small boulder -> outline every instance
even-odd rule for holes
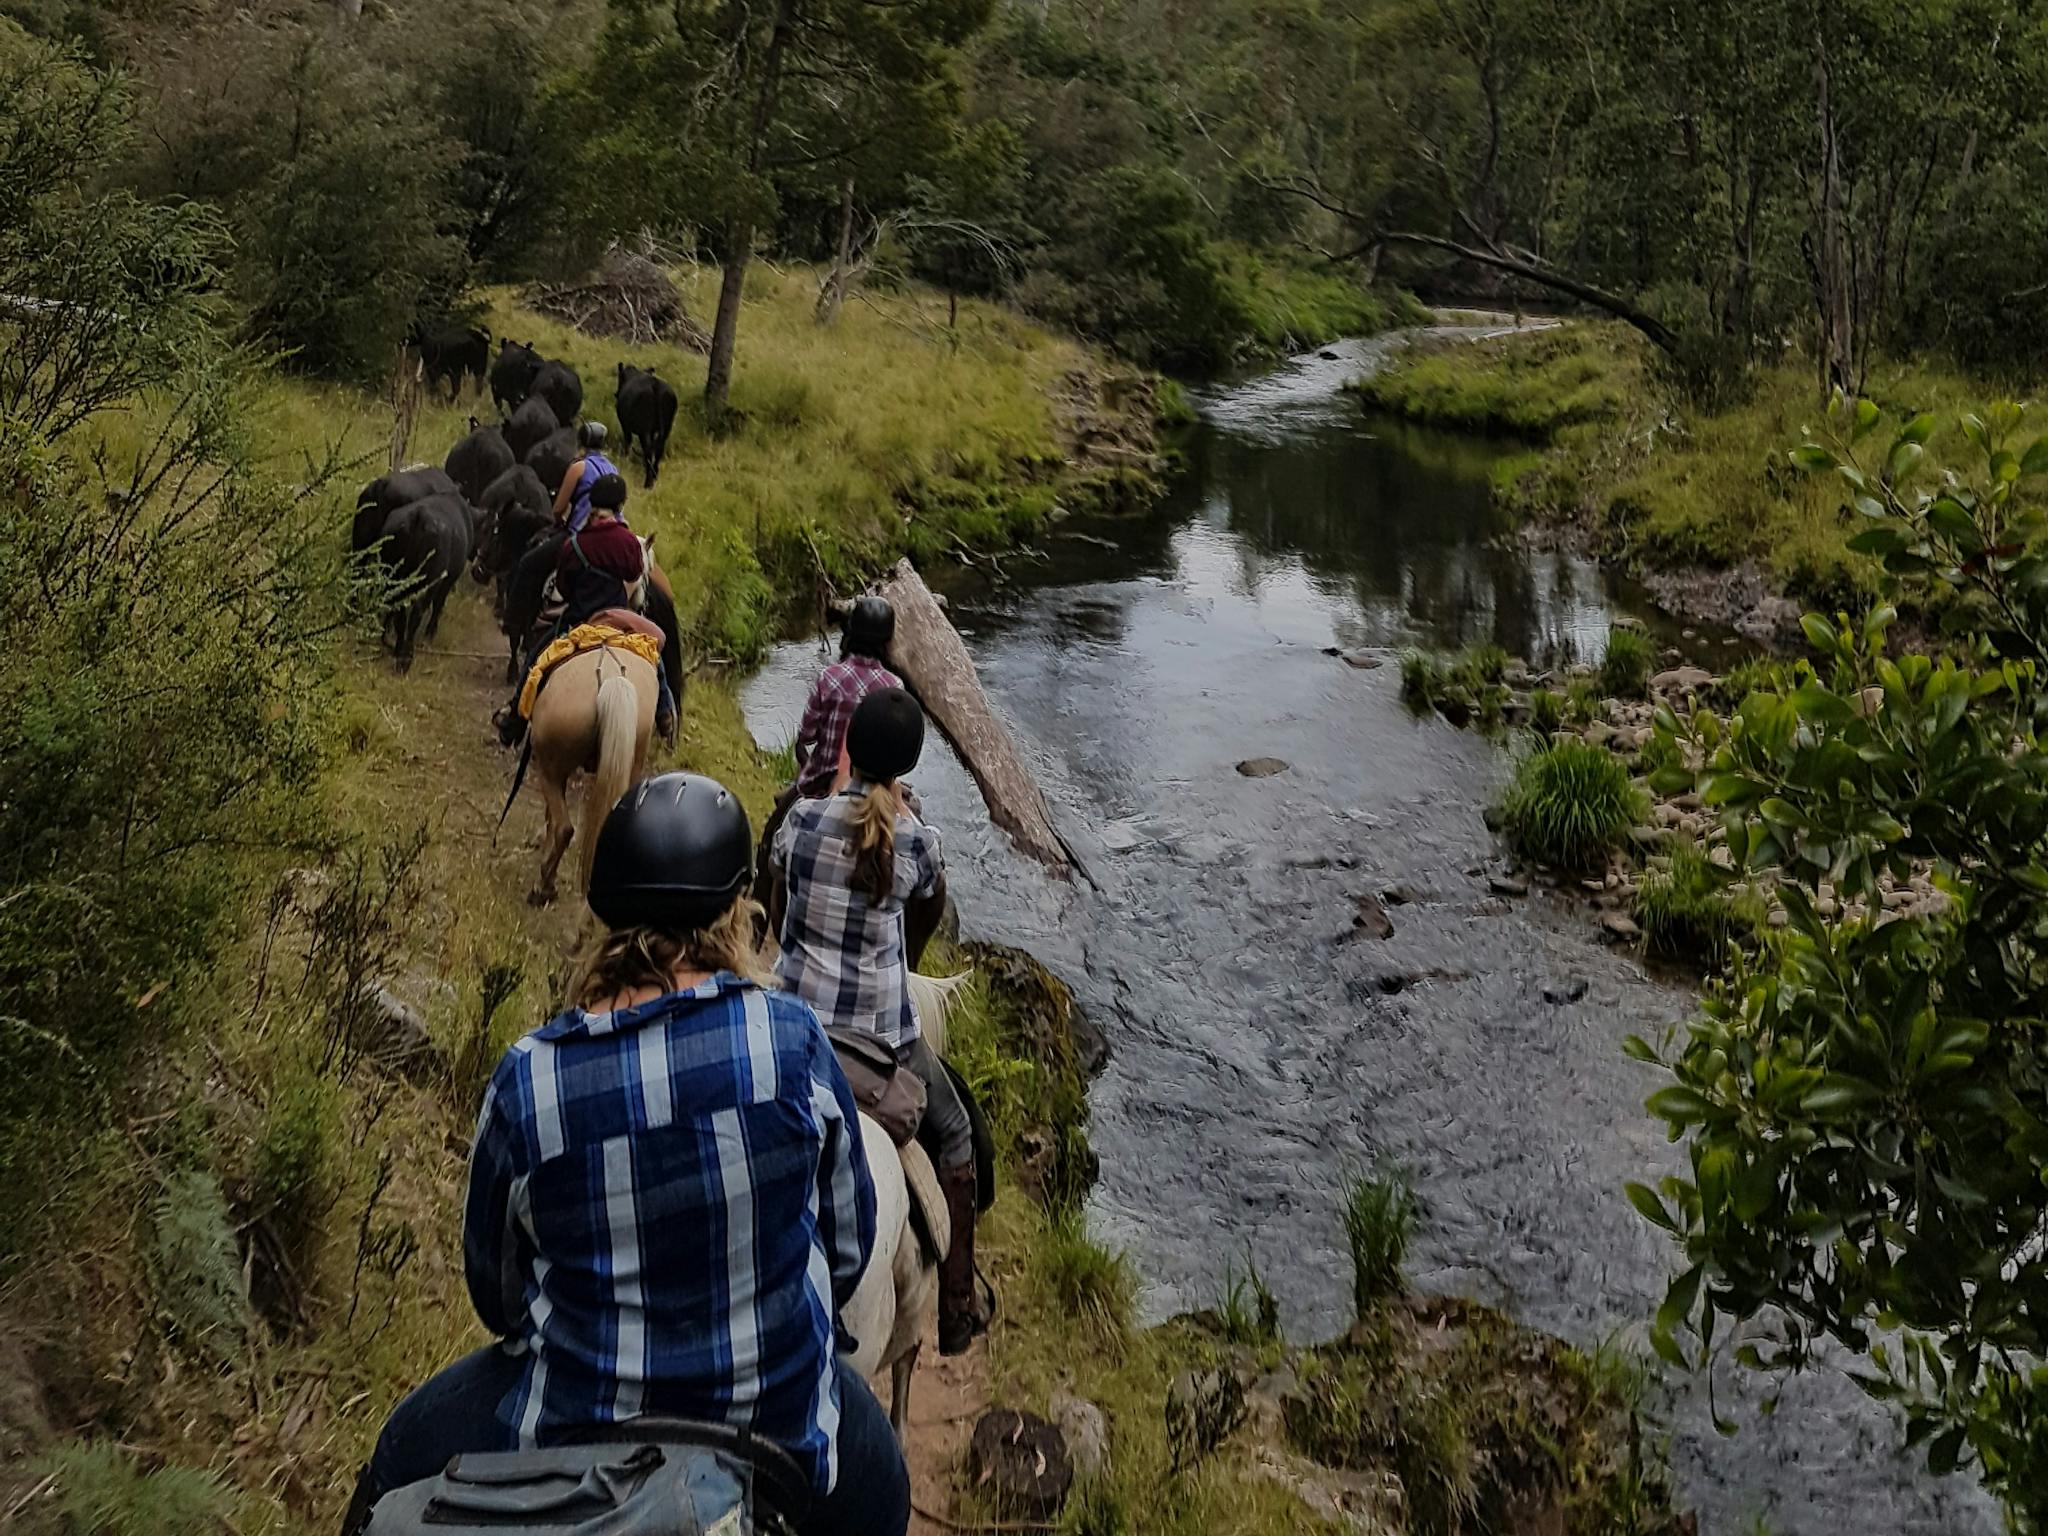
[[[1661,847],[1670,841],[1673,835],[1673,827],[1666,825],[1656,825],[1644,824],[1631,827],[1629,834],[1631,841],[1640,848],[1647,850]]]
[[[1177,1470],[1187,1468],[1218,1447],[1245,1418],[1248,1410],[1242,1383],[1234,1371],[1223,1368],[1181,1372],[1170,1385],[1165,1405],[1165,1419],[1173,1466]]]
[[[1356,908],[1352,925],[1354,934],[1375,939],[1391,938],[1395,929],[1380,899],[1370,894],[1360,894],[1354,898]]]
[[[1108,1429],[1103,1409],[1064,1390],[1053,1393],[1049,1404],[1053,1422],[1063,1437],[1076,1481],[1088,1482],[1100,1477],[1107,1467],[1109,1459]]]
[[[1641,931],[1636,922],[1625,913],[1613,912],[1603,917],[1601,926],[1606,936],[1616,942],[1634,943],[1641,938]]]
[[[1528,895],[1529,883],[1526,877],[1511,873],[1491,875],[1488,880],[1488,888],[1496,895],[1519,898]]]
[[[1263,756],[1242,760],[1236,764],[1236,772],[1249,778],[1265,778],[1288,771],[1290,765],[1284,760],[1268,756]]]
[[[1617,734],[1616,728],[1605,721],[1595,721],[1586,727],[1583,733],[1583,739],[1589,746],[1604,747],[1613,742]]]
[[[1377,670],[1384,664],[1380,658],[1354,652],[1343,654],[1342,658],[1347,665],[1357,670]]]
[[[1074,1468],[1060,1429],[1036,1415],[1022,1410],[994,1409],[984,1414],[974,1427],[969,1445],[968,1466],[970,1477],[1002,1514],[1043,1521],[1057,1513],[1074,1481]]]
[[[1552,1005],[1564,1005],[1578,1002],[1585,997],[1589,989],[1589,982],[1584,978],[1574,978],[1567,982],[1545,985],[1542,993],[1545,1002]]]
[[[1401,906],[1420,902],[1427,899],[1425,894],[1416,887],[1403,881],[1383,889],[1379,894],[1380,901],[1386,906]]]
[[[1652,677],[1650,685],[1653,691],[1662,694],[1676,694],[1695,693],[1711,685],[1715,681],[1714,674],[1695,666],[1679,666],[1658,673]]]

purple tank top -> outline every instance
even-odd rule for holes
[[[617,467],[602,452],[592,451],[584,455],[584,467],[572,496],[567,521],[568,528],[573,532],[580,531],[591,512],[590,494],[597,480],[606,474],[618,473]]]

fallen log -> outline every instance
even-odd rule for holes
[[[989,704],[964,643],[917,572],[904,559],[875,590],[895,607],[896,623],[889,661],[966,765],[981,792],[992,819],[1021,850],[1064,876],[1071,870],[1088,873],[1053,824],[1049,808],[1035,780],[1019,754],[1009,732]]]

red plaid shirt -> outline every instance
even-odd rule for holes
[[[868,693],[882,689],[903,687],[900,679],[879,661],[858,653],[828,665],[814,686],[795,740],[799,791],[806,799],[826,795],[836,774],[847,728],[855,708]]]

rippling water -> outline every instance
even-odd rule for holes
[[[1487,495],[1485,444],[1365,420],[1337,387],[1381,357],[1387,342],[1348,343],[1202,397],[1185,475],[1151,512],[1065,525],[1037,564],[1009,561],[1017,587],[954,592],[955,612],[991,697],[1008,717],[1102,889],[1051,881],[990,829],[970,780],[941,744],[914,775],[945,846],[965,929],[1031,949],[1071,983],[1116,1052],[1092,1099],[1103,1176],[1090,1212],[1099,1234],[1136,1255],[1152,1315],[1215,1303],[1230,1264],[1253,1258],[1277,1292],[1290,1333],[1315,1338],[1347,1322],[1349,1272],[1336,1213],[1343,1174],[1391,1158],[1411,1171],[1428,1210],[1409,1269],[1420,1286],[1472,1295],[1582,1344],[1639,1334],[1670,1269],[1674,1251],[1626,1205],[1620,1186],[1680,1163],[1640,1106],[1654,1079],[1619,1044],[1682,1023],[1692,999],[1598,942],[1582,908],[1541,894],[1509,906],[1487,891],[1500,857],[1478,814],[1504,778],[1505,756],[1478,736],[1411,718],[1399,702],[1395,646],[1493,640],[1525,656],[1562,641],[1597,656],[1616,600],[1592,564],[1503,540]],[[1795,1382],[1772,1419],[1723,1379],[1719,1404],[1745,1421],[1732,1441],[1710,1428],[1703,1383],[1678,1382],[1667,1405],[1677,1475],[1709,1532],[1832,1532],[1846,1520],[1901,1533],[1993,1532],[1998,1522],[1972,1486],[1932,1480],[1895,1454],[1891,1420],[1837,1376]],[[820,653],[799,643],[781,649],[746,693],[757,735],[774,745],[791,735]],[[1353,896],[1408,886],[1387,941],[1350,937]],[[1285,774],[1248,780],[1233,765],[1254,755],[1284,758]],[[1367,648],[1387,664],[1359,671],[1321,650]],[[1544,987],[1582,979],[1581,1002],[1547,1004]],[[1388,996],[1380,976],[1438,973]]]

